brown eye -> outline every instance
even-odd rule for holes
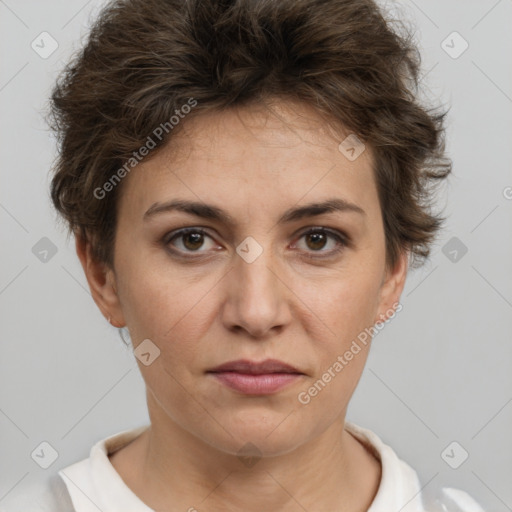
[[[349,245],[347,237],[340,233],[322,228],[314,228],[301,235],[300,240],[304,240],[305,247],[300,247],[300,243],[295,244],[304,251],[306,257],[315,258],[319,258],[332,256],[338,253]]]
[[[213,239],[203,230],[199,228],[186,228],[170,234],[164,238],[164,244],[171,249],[176,250],[175,252],[186,254],[195,252],[200,254],[216,246],[213,242]],[[204,251],[200,249],[205,249]]]
[[[323,233],[314,232],[306,235],[306,243],[309,248],[316,250],[322,249],[326,244],[329,238]]]
[[[187,249],[192,250],[196,250],[200,248],[204,242],[204,235],[201,233],[195,233],[193,232],[183,235],[182,234],[183,244]]]

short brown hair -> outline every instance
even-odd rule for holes
[[[275,98],[292,99],[308,104],[329,121],[357,135],[373,149],[375,174],[386,237],[386,263],[394,267],[401,250],[410,250],[412,267],[429,257],[431,243],[445,218],[432,214],[433,185],[451,172],[451,162],[444,154],[444,113],[423,107],[418,100],[420,57],[410,31],[399,21],[402,32],[391,29],[392,22],[372,0],[120,0],[108,2],[95,22],[84,47],[74,56],[57,81],[51,97],[50,124],[57,136],[60,148],[51,185],[51,198],[56,208],[68,224],[69,232],[90,241],[94,256],[112,267],[118,197],[122,189],[121,183],[100,200],[96,192],[144,145],[157,126],[162,126],[192,98],[197,104],[186,117]],[[158,140],[153,154],[181,128],[182,122]]]

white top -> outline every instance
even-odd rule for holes
[[[38,487],[33,486],[23,491],[21,496],[7,496],[0,504],[0,511],[6,512],[155,512],[136,496],[124,482],[109,460],[108,455],[124,446],[144,431],[148,425],[134,429],[126,430],[98,442],[92,447],[88,458],[60,470],[48,484]],[[345,428],[365,445],[380,459],[382,466],[382,475],[377,494],[367,512],[388,512],[392,511],[409,512],[485,512],[467,493],[459,490],[444,488],[438,494],[437,501],[430,503],[426,509],[422,501],[421,486],[416,472],[407,464],[398,458],[393,449],[387,445],[373,432],[349,422],[345,422]]]

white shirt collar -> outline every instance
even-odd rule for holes
[[[63,479],[69,491],[76,512],[96,512],[100,511],[117,512],[153,512],[153,510],[143,503],[124,482],[111,463],[108,455],[130,442],[149,427],[143,426],[135,429],[126,430],[102,440],[97,443],[92,447],[88,458],[62,469],[58,473]]]
[[[97,512],[101,510],[112,512],[154,512],[142,502],[124,482],[109,460],[108,454],[112,453],[140,435],[149,426],[143,426],[135,429],[126,430],[102,440],[95,444],[91,449],[89,458],[83,460],[60,470],[59,474],[66,484],[75,508],[77,512]],[[371,430],[360,427],[350,422],[345,422],[345,428],[371,450],[380,459],[382,466],[382,476],[378,491],[370,507],[368,512],[388,512],[393,509],[403,512],[423,512],[420,495],[421,489],[417,474],[411,467],[397,457],[396,453],[375,434]]]

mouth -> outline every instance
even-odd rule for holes
[[[298,369],[282,361],[275,359],[269,359],[259,362],[243,359],[241,359],[224,363],[208,371],[208,373],[230,372],[234,372],[252,375],[258,375],[279,373],[296,374],[303,374]]]
[[[261,362],[257,362],[246,360],[240,360],[228,362],[218,366],[208,371],[207,374],[211,374],[217,381],[226,386],[241,393],[258,395],[269,394],[279,391],[293,382],[295,382],[305,375],[296,368],[288,364],[271,358]]]

